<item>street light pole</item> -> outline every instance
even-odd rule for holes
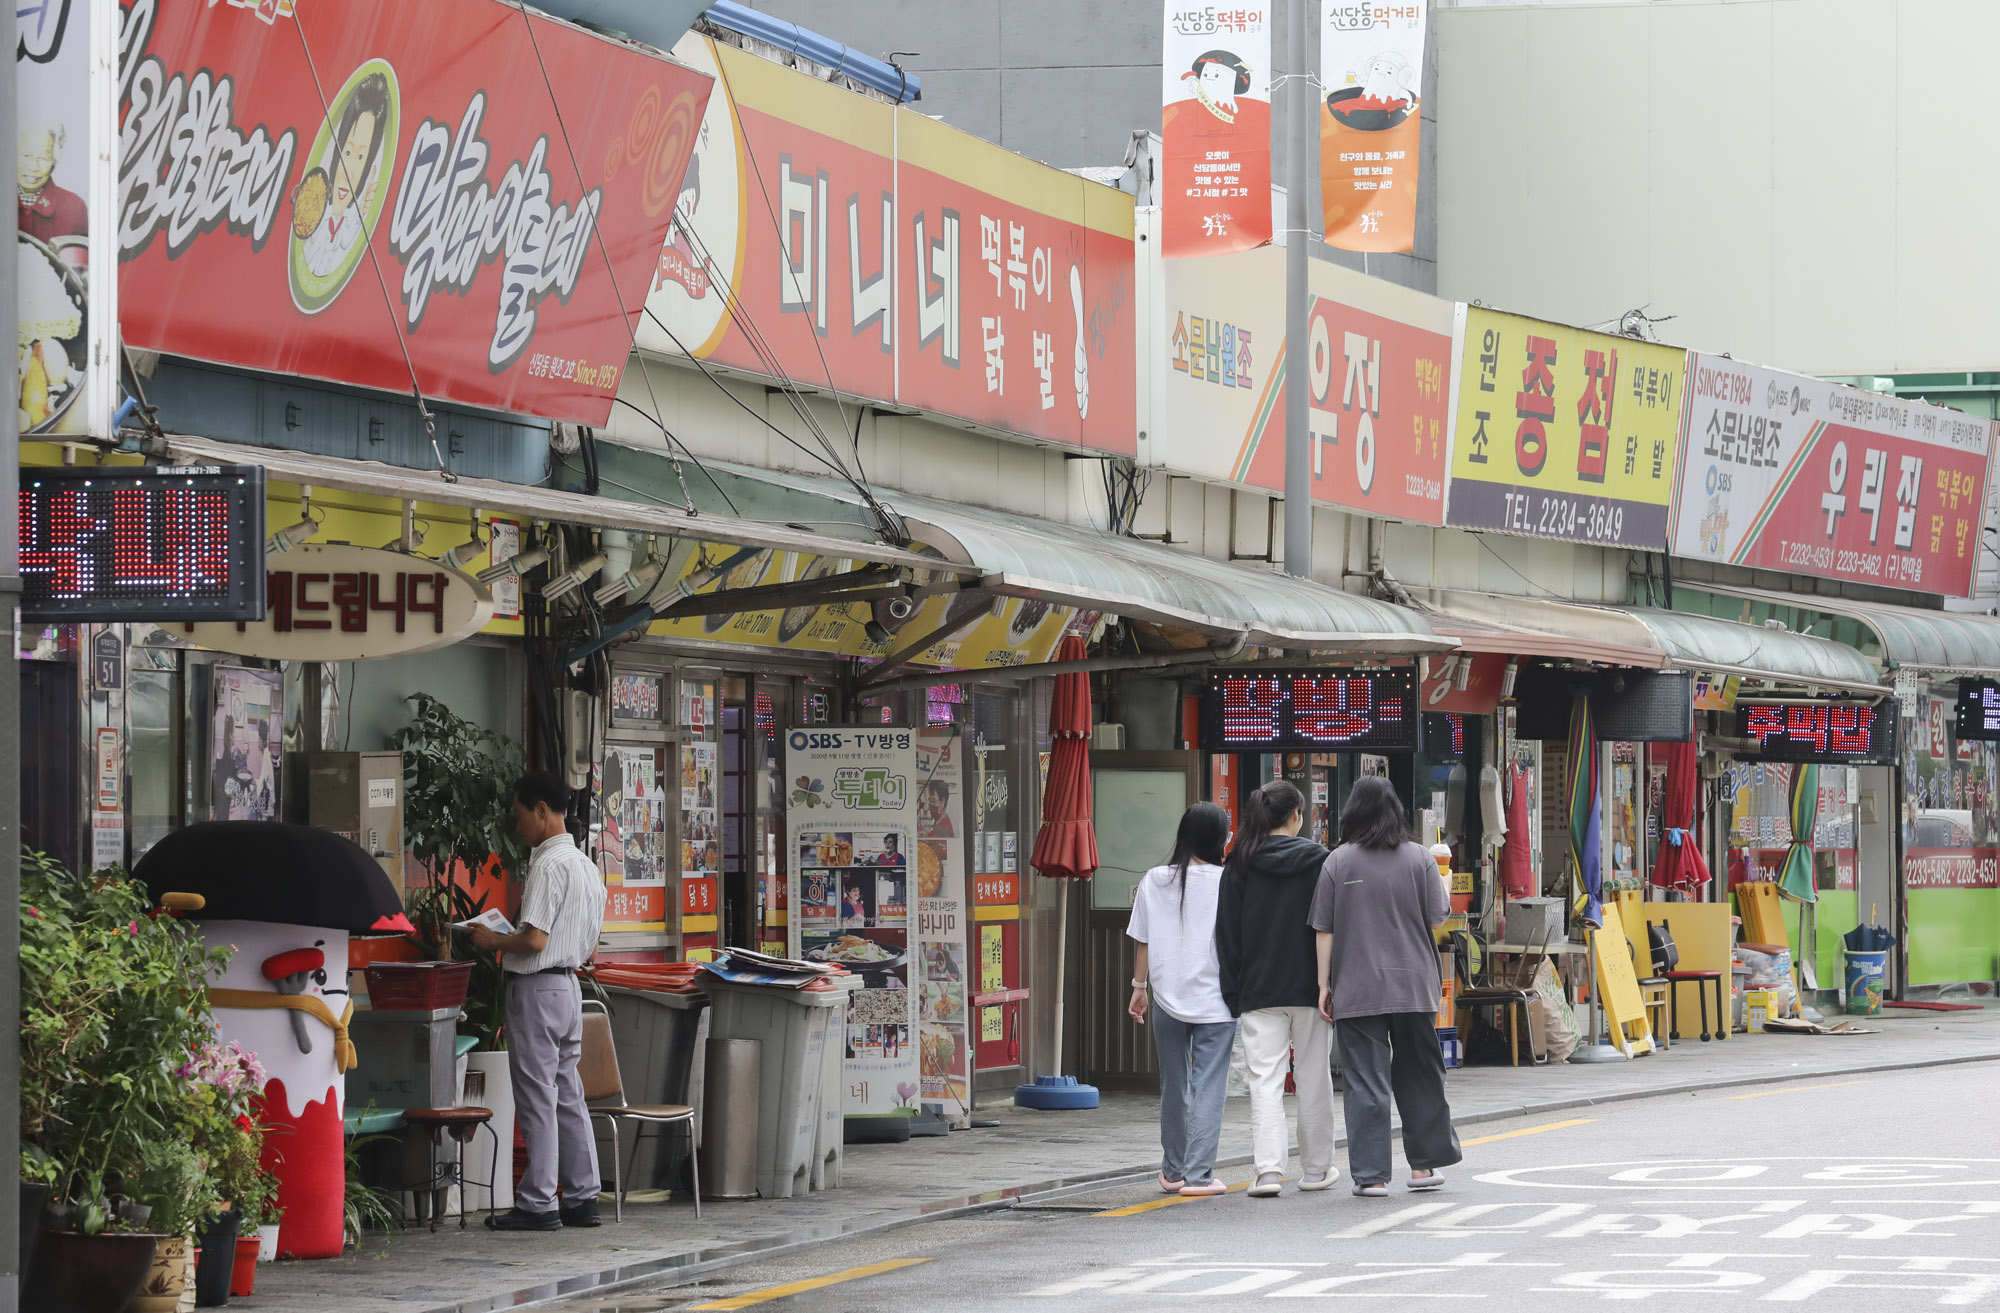
[[[17,621],[21,590],[18,568],[18,418],[15,406],[0,406],[0,629],[4,629],[6,649],[0,663],[0,1168],[19,1181],[19,1082],[20,939],[17,910],[20,900],[20,708]],[[16,1313],[20,1267],[18,1248],[19,1193],[0,1190],[0,1313]],[[5,51],[6,78],[0,81],[0,141],[17,141],[15,71],[16,5],[0,5],[0,49]],[[16,335],[4,332],[6,324],[17,320],[17,261],[0,261],[0,340],[13,341]]]
[[[1310,78],[1308,10],[1313,0],[1286,0],[1285,65],[1287,71],[1285,132],[1286,150],[1285,371],[1284,570],[1293,576],[1310,576],[1312,565],[1311,443],[1309,409],[1308,271],[1311,253],[1310,187],[1316,149],[1319,103]]]

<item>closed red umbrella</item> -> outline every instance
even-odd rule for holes
[[[1699,809],[1699,758],[1695,742],[1673,743],[1667,750],[1664,801],[1664,837],[1652,875],[1653,884],[1691,894],[1713,878],[1701,853],[1696,828]]]
[[[1088,879],[1099,865],[1094,823],[1088,752],[1092,718],[1088,674],[1079,672],[1057,676],[1050,711],[1051,758],[1042,811],[1042,822],[1031,853],[1031,863],[1045,878]],[[1056,656],[1057,661],[1083,660],[1087,654],[1083,638],[1073,636],[1063,639]]]

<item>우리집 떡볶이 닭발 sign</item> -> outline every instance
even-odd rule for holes
[[[1612,546],[1660,549],[1666,544],[1676,469],[1685,350],[1467,306],[1462,308],[1454,373],[1451,479],[1446,524]]]
[[[1682,468],[1675,506],[1673,549],[1680,556],[1946,595],[1969,596],[1975,583],[1993,424],[1964,412],[1702,354],[1691,354]]]
[[[259,5],[124,0],[118,253],[97,263],[119,269],[127,345],[277,373],[292,374],[591,424],[604,423],[632,345],[628,317],[644,303],[712,81],[703,73],[496,0],[427,0],[422,4]]]

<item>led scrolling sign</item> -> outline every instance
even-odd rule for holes
[[[264,615],[265,470],[258,466],[21,468],[19,512],[23,617],[38,621],[151,621],[256,620]]]
[[[1417,746],[1419,718],[1414,677],[1409,669],[1375,671],[1253,671],[1212,673],[1203,697],[1201,727],[1203,748],[1281,750],[1339,749],[1412,750]]]
[[[1740,704],[1737,708],[1737,736],[1755,741],[1752,756],[1768,760],[1828,763],[1894,763],[1896,751],[1896,703],[1892,699],[1879,704],[1848,702],[1781,702]]]

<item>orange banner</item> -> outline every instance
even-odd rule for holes
[[[1268,2],[1221,7],[1189,5],[1183,0],[1167,0],[1163,44],[1163,168],[1159,184],[1162,207],[1162,253],[1167,257],[1219,255],[1268,244],[1272,238],[1269,69],[1270,61],[1270,6]]]
[[[1320,128],[1324,239],[1338,249],[1369,252],[1407,252],[1413,250],[1419,169],[1422,79],[1427,0],[1403,0],[1399,3],[1322,0],[1321,77],[1325,93]]]

